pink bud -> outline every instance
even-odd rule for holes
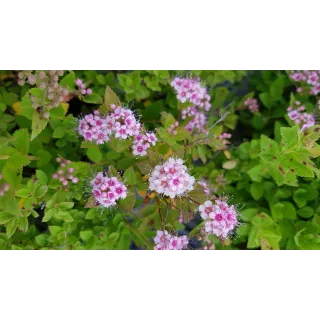
[[[68,181],[66,180],[64,180],[62,184],[65,186],[69,185],[68,184]]]
[[[57,158],[56,159],[57,162],[61,162],[63,160],[59,157]]]
[[[82,81],[79,79],[76,80],[76,85],[80,87],[82,85]]]
[[[70,173],[74,172],[74,168],[69,168],[68,171]]]
[[[52,178],[54,179],[58,179],[58,174],[56,173],[54,174],[52,174]]]
[[[71,164],[71,161],[69,160],[66,161],[67,164]]]
[[[92,90],[90,88],[86,90],[87,95],[91,95],[92,94]]]
[[[81,94],[85,95],[86,94],[86,90],[84,89],[82,89],[81,92]]]

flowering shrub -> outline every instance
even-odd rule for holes
[[[0,71],[0,249],[148,249],[153,250],[276,249],[320,249],[320,211],[318,207],[320,146],[316,143],[320,136],[318,121],[320,84],[319,71],[120,71]]]

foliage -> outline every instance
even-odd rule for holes
[[[172,234],[189,236],[189,249],[204,248],[202,231],[203,223],[198,213],[198,207],[207,200],[226,196],[231,197],[231,202],[238,205],[241,223],[231,238],[223,239],[210,235],[207,240],[217,249],[320,249],[320,212],[318,204],[320,147],[317,143],[320,136],[320,125],[315,125],[303,130],[288,117],[287,108],[299,100],[309,113],[318,109],[317,97],[307,91],[297,92],[289,72],[279,71],[161,71],[69,71],[62,76],[58,83],[70,93],[57,105],[51,106],[45,89],[39,87],[39,83],[18,85],[18,72],[1,72],[0,89],[0,185],[9,184],[9,188],[0,198],[0,249],[153,249],[156,230],[167,230]],[[110,113],[112,104],[120,105],[128,106],[141,116],[140,120],[145,129],[156,133],[159,142],[148,150],[147,156],[134,156],[131,150],[132,138],[121,140],[114,138],[101,145],[82,140],[77,131],[78,118],[97,110],[102,114]],[[205,181],[213,194],[207,195],[199,183],[187,196],[173,199],[162,197],[148,189],[148,178],[154,167],[171,157],[182,158],[197,181]],[[181,118],[181,111],[190,105],[179,101],[170,83],[176,75],[184,77],[199,77],[209,90],[212,107],[208,113],[208,132],[190,132],[185,129],[188,120]],[[95,172],[105,171],[117,177],[127,185],[127,197],[119,201],[118,206],[106,209],[98,208],[88,193],[88,182]],[[57,158],[72,161],[65,169],[72,167],[79,182],[65,186],[52,176],[58,171]],[[75,84],[76,79],[81,79],[93,94],[80,94]],[[244,102],[249,98],[256,98],[259,106],[257,111],[251,112]],[[231,144],[220,136],[226,132],[232,133]],[[34,98],[41,104],[35,107]]]

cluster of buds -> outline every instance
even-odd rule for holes
[[[75,94],[78,95],[91,95],[92,93],[92,89],[88,88],[86,88],[86,86],[81,79],[77,78],[75,82],[77,87],[75,91]]]
[[[190,117],[192,118],[185,128],[185,129],[190,132],[196,131],[204,133],[208,131],[206,130],[207,122],[207,118],[205,112],[210,110],[211,106],[211,98],[208,93],[207,88],[201,85],[200,78],[184,78],[176,77],[172,80],[171,85],[174,89],[176,93],[178,100],[183,103],[188,102],[192,104],[192,105],[182,111],[182,120]]]
[[[205,250],[215,250],[215,246],[214,243],[211,242],[208,236],[208,233],[206,233],[205,229],[201,229],[200,232],[200,234],[196,236],[196,238],[197,240],[202,242],[203,244],[202,249]]]
[[[227,133],[222,133],[218,138],[222,141],[223,145],[226,145],[231,143],[226,139],[230,139],[232,136],[231,134]]]
[[[259,111],[259,106],[257,100],[253,98],[249,98],[245,100],[244,103],[245,106],[248,106],[249,111],[252,113],[260,112]]]
[[[143,127],[142,129],[141,123],[136,119],[132,110],[119,106],[111,105],[112,111],[106,116],[100,116],[98,111],[94,111],[94,113],[87,115],[79,121],[78,130],[79,134],[87,141],[94,142],[98,144],[102,144],[109,141],[112,135],[116,138],[123,140],[127,139],[130,137],[134,137],[133,147],[132,147],[134,155],[145,156],[148,148],[156,143],[157,139],[154,133],[148,132],[146,134],[142,133]]]
[[[45,95],[44,100],[46,108],[50,108],[57,107],[61,102],[65,101],[65,97],[69,93],[67,89],[59,85],[59,79],[63,76],[64,72],[63,70],[51,70],[49,71],[22,71],[18,73],[18,84],[22,86],[27,82],[31,85],[37,85],[38,88],[44,89]],[[31,100],[35,109],[36,109],[44,103],[34,98]]]
[[[183,196],[194,189],[195,178],[190,175],[187,168],[183,163],[182,159],[170,158],[162,164],[155,166],[154,170],[151,174],[149,181],[149,189],[165,196],[172,198],[179,196]]]
[[[176,128],[180,125],[179,124],[176,120],[176,122],[170,126],[167,130],[168,133],[175,135],[177,134]]]
[[[0,196],[3,196],[5,193],[6,192],[8,191],[10,187],[8,183],[5,182],[4,181],[0,187]],[[2,179],[2,174],[0,172],[0,184]]]
[[[91,192],[96,204],[106,208],[112,207],[116,205],[117,200],[126,198],[127,194],[127,189],[125,185],[115,177],[107,177],[104,173],[100,172],[91,180],[90,184],[92,188]]]
[[[295,103],[298,107],[295,109],[290,106],[287,108],[288,116],[294,123],[299,125],[302,131],[310,127],[315,125],[316,123],[315,117],[311,114],[305,112],[305,108],[301,103],[300,101],[296,101]]]
[[[205,231],[209,234],[213,234],[222,239],[227,238],[230,233],[239,225],[238,218],[238,214],[234,205],[229,206],[224,200],[216,199],[214,205],[211,201],[207,201],[203,204],[199,206],[199,211],[202,218],[205,222]]]
[[[174,236],[168,233],[166,230],[164,231],[157,230],[157,234],[154,238],[155,245],[154,249],[157,250],[183,250],[187,248],[189,242],[187,236]]]
[[[59,157],[55,160],[59,163],[59,167],[57,171],[57,172],[52,175],[52,178],[55,179],[59,180],[64,188],[65,188],[69,185],[69,181],[75,184],[79,182],[78,178],[74,176],[74,168],[69,165],[71,165],[71,161]]]
[[[299,71],[292,71],[290,75],[290,78],[294,81],[300,83],[300,85],[303,85],[307,86],[311,95],[317,95],[320,91],[320,71],[318,70],[303,70]],[[298,87],[296,92],[301,92],[303,91],[302,87]]]

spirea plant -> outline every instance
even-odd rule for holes
[[[30,70],[28,71],[0,71],[0,249],[139,249],[166,250],[263,249],[320,249],[320,210],[318,206],[319,179],[320,129],[318,122],[320,77],[317,71],[92,71]]]

